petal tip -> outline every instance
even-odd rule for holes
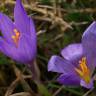
[[[21,3],[21,0],[17,0],[15,1]]]
[[[52,56],[49,61],[48,64],[48,71],[52,71],[54,68],[54,64],[53,63],[55,62],[55,58],[58,56]]]
[[[88,34],[91,33],[95,34],[94,33],[94,32],[96,29],[96,21],[93,21],[84,32],[82,36],[82,38]]]
[[[69,60],[73,58],[75,57],[73,56],[78,56],[82,54],[82,44],[80,43],[72,43],[74,44],[70,44],[61,50],[61,54],[65,59]]]
[[[81,80],[80,83],[80,85],[88,89],[93,89],[94,88],[93,85],[93,80],[91,80],[89,84],[85,84],[87,83],[83,80]]]

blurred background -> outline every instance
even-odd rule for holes
[[[96,17],[96,1],[94,0],[22,0],[24,7],[26,10],[28,15],[32,17],[34,21],[36,27],[38,40],[38,52],[37,56],[36,61],[38,68],[37,70],[39,79],[42,84],[37,83],[32,80],[30,69],[28,69],[25,65],[21,64],[17,64],[17,62],[14,62],[15,66],[12,65],[13,61],[12,60],[1,53],[0,54],[0,96],[96,96],[96,92],[94,88],[94,90],[88,90],[81,87],[67,87],[63,85],[61,85],[56,82],[56,78],[58,77],[58,73],[49,72],[47,71],[47,67],[48,61],[53,54],[57,54],[60,55],[60,50],[69,44],[73,43],[77,43],[81,42],[82,35],[84,31],[92,21],[94,21]],[[11,18],[13,19],[13,15],[15,0],[0,0],[0,12],[2,12],[7,15]],[[22,80],[18,80],[18,73]],[[20,74],[22,73],[22,76]],[[32,92],[32,94],[29,93]]]

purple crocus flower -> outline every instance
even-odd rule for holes
[[[80,85],[89,89],[92,88],[93,88],[93,81],[95,77],[95,74],[93,77],[93,73],[96,65],[96,22],[94,21],[85,31],[82,37],[82,43],[75,44],[71,44],[64,48],[61,52],[62,57],[56,55],[52,56],[50,60],[49,59],[48,67],[48,71],[50,71],[57,72],[61,74],[58,78],[57,81],[67,86],[76,86]]]
[[[4,54],[17,61],[26,64],[24,63],[29,63],[33,61],[35,59],[37,51],[36,38],[36,33],[34,25],[33,20],[31,20],[31,18],[27,16],[27,14],[24,9],[22,5],[21,0],[16,0],[16,4],[14,10],[14,24],[11,19],[2,13],[0,13],[0,28],[3,36],[1,37],[0,38],[0,51],[4,53]]]

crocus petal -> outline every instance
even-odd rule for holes
[[[93,80],[89,81],[91,82],[87,84],[84,80],[81,80],[80,83],[80,85],[86,88],[91,89],[93,88]]]
[[[74,59],[75,58],[79,57],[83,54],[82,49],[82,45],[80,44],[71,44],[69,45],[62,50],[61,53],[61,54],[65,59],[70,60]]]
[[[29,35],[33,38],[35,38],[36,41],[37,39],[36,32],[34,23],[31,17],[29,17],[30,23],[30,31]]]
[[[34,43],[34,49],[38,48],[37,47],[37,39],[36,32],[33,20],[30,18],[29,17],[30,21],[30,36],[32,40],[33,41],[31,41],[33,45]],[[29,36],[29,35],[28,34],[28,36]]]
[[[14,10],[14,23],[15,25],[21,33],[26,33],[28,35],[29,34],[30,36],[29,32],[30,32],[29,28],[30,30],[29,26],[30,28],[29,24],[30,26],[30,21],[25,10],[24,9],[22,5],[21,0],[16,0],[16,4]]]
[[[82,44],[84,52],[84,53],[87,58],[88,65],[91,70],[93,70],[95,68],[94,65],[96,66],[96,22],[93,22],[85,31],[82,38]],[[92,72],[93,72],[94,71],[92,71]]]
[[[0,43],[1,47],[0,45],[0,51],[2,52],[9,57],[12,58],[12,59],[25,64],[28,63],[30,63],[32,60],[33,62],[33,60],[36,56],[36,49],[34,49],[34,44],[32,44],[31,39],[28,38],[30,37],[22,36],[20,39],[19,44],[18,42],[18,47],[14,46],[11,46],[13,45],[7,42],[1,38]],[[25,43],[22,43],[23,42]]]
[[[62,73],[74,72],[74,66],[68,61],[58,56],[54,55],[55,56],[52,56],[48,63],[48,71],[50,71]]]
[[[31,39],[29,39],[29,41],[32,47],[31,46],[32,54],[34,54],[34,57],[36,57],[37,51],[37,37],[35,28],[33,20],[30,18],[30,36],[28,35]]]
[[[14,36],[14,32],[13,31],[15,27],[13,23],[10,18],[5,15],[2,13],[0,13],[0,28],[3,36],[6,41],[9,42],[13,43],[12,36],[13,34]]]
[[[17,52],[18,52],[16,48],[17,47],[12,46],[11,44],[7,42],[2,38],[0,38],[0,51],[6,55],[7,56],[15,60],[15,58],[17,58],[19,56]]]
[[[0,38],[0,51],[6,55],[7,56],[13,58],[11,59],[15,59],[18,55],[17,56],[17,52],[16,48],[9,43],[5,41],[1,36]]]
[[[5,41],[1,36],[0,38],[0,51],[4,53],[5,52],[6,53],[5,47],[4,47],[6,42]]]
[[[58,82],[67,86],[73,86],[71,85],[75,86],[78,85],[76,86],[80,85],[80,79],[77,75],[73,73],[68,73],[70,74],[62,74],[57,80]]]
[[[21,60],[24,61],[26,60],[27,62],[28,63],[29,60],[31,62],[36,57],[37,50],[36,50],[36,44],[35,41],[33,39],[30,39],[30,37],[29,36],[23,36],[21,38],[18,46],[18,51],[21,56]],[[24,43],[22,43],[23,41]],[[21,50],[23,50],[21,51]],[[24,59],[25,58],[25,60]],[[34,38],[34,37],[33,37]],[[24,63],[24,62],[23,62]],[[25,63],[26,63],[26,62]]]

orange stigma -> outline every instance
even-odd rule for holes
[[[18,46],[18,42],[20,37],[20,32],[16,29],[12,30],[14,31],[15,35],[12,35],[12,38],[14,42],[16,45],[17,46]]]
[[[79,68],[75,68],[75,70],[79,75],[86,83],[90,83],[90,78],[91,80],[90,75],[90,71],[86,64],[87,62],[86,61],[86,57],[83,57],[79,62]]]

